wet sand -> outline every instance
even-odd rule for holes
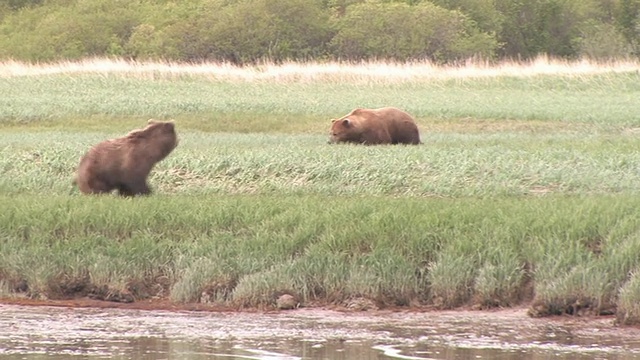
[[[523,316],[530,320],[531,317],[526,314],[529,306],[526,304],[510,308],[497,308],[481,310],[474,310],[463,307],[452,310],[439,310],[429,306],[418,307],[414,306],[392,307],[387,307],[383,309],[362,311],[348,309],[347,307],[338,305],[315,304],[294,310],[279,310],[271,308],[237,308],[229,306],[194,303],[178,303],[165,299],[157,299],[141,300],[130,303],[99,300],[86,297],[81,297],[69,299],[43,300],[18,297],[0,298],[0,305],[39,306],[76,308],[119,309],[157,311],[192,311],[215,312],[265,313],[297,311],[322,311],[326,310],[349,313],[360,313],[373,316],[394,313],[441,313],[466,314],[491,314],[496,317],[502,317]],[[600,316],[582,316],[560,315],[539,318],[543,321],[575,323],[595,323],[616,328],[614,315]],[[624,328],[634,328],[640,330],[640,326],[624,326]]]
[[[115,303],[84,298],[80,299],[47,301],[22,299],[4,299],[0,301],[0,355],[8,359],[36,358],[38,354],[47,354],[49,359],[65,359],[72,355],[87,358],[111,357],[115,354],[120,358],[138,358],[142,352],[146,359],[182,358],[187,359],[223,359],[231,357],[253,359],[398,359],[456,359],[479,358],[522,359],[587,359],[600,358],[624,360],[640,358],[640,328],[614,326],[612,316],[530,318],[525,307],[484,311],[466,309],[446,311],[400,308],[361,312],[325,307],[303,308],[288,311],[242,310],[198,304],[179,305],[164,301],[142,301],[131,303]]]

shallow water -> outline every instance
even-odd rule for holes
[[[461,311],[420,313],[398,312],[367,314],[305,309],[276,313],[230,313],[182,312],[0,305],[0,359],[96,359],[107,358],[130,359],[257,359],[261,360],[284,359],[560,359],[640,359],[640,329],[613,327],[611,318],[582,319],[578,318],[546,319],[530,319],[522,309],[493,312],[473,312]]]

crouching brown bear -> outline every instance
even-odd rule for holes
[[[109,193],[116,188],[121,196],[149,195],[151,191],[147,183],[147,177],[156,163],[162,160],[173,151],[178,142],[174,121],[161,121],[149,120],[145,128],[132,131],[124,137],[106,140],[94,146],[81,158],[74,181],[83,194],[96,194]]]
[[[365,109],[357,108],[341,118],[332,120],[329,143],[336,143],[347,142],[371,145],[378,144],[420,144],[419,130],[412,116],[402,110],[392,107],[384,107],[376,109]]]

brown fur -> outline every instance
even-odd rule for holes
[[[121,196],[149,195],[151,191],[146,181],[149,174],[156,163],[162,160],[173,151],[178,142],[173,121],[160,121],[150,120],[145,128],[132,131],[124,137],[106,140],[92,147],[81,159],[74,182],[82,193],[89,194],[109,193],[116,188]]]
[[[376,109],[363,109],[359,108],[355,109],[348,114],[339,119],[333,119],[330,134],[329,143],[335,143],[348,142],[365,144],[369,145],[380,144],[420,144],[419,130],[413,118],[405,112],[399,109],[392,107],[385,107]]]

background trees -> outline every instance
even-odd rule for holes
[[[456,60],[478,55],[488,58],[492,58],[498,46],[494,36],[480,30],[465,14],[457,10],[448,10],[426,1],[412,6],[401,2],[365,2],[352,5],[346,8],[344,15],[334,19],[335,34],[330,42],[331,53],[340,58],[357,60],[361,59],[380,58],[397,60],[426,59],[441,62]]]
[[[30,61],[71,60],[89,56],[116,56],[137,59],[166,59],[182,61],[212,60],[245,63],[268,59],[272,61],[339,59],[357,60],[378,59],[408,60],[427,59],[437,62],[452,62],[472,57],[488,59],[525,59],[544,54],[566,58],[588,57],[602,59],[640,56],[640,0],[193,0],[8,0],[0,3],[0,58]]]

